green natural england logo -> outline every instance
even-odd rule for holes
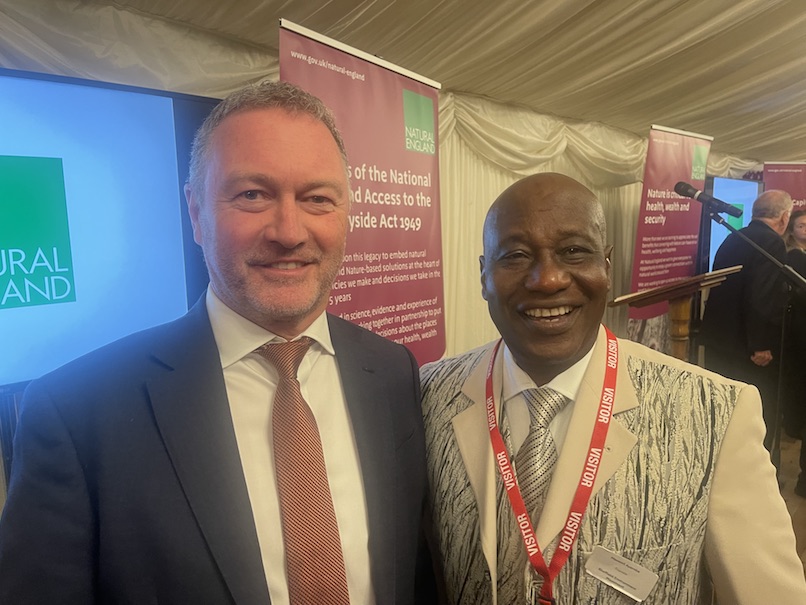
[[[423,96],[408,90],[403,90],[403,100],[405,131],[405,144],[407,150],[433,155],[436,151],[434,129],[434,112],[433,101],[429,97]]]
[[[706,170],[709,151],[709,146],[699,145],[694,144],[693,151],[691,178],[693,180],[704,180],[706,177]]]
[[[75,290],[62,161],[56,158],[0,156],[0,309],[61,303],[75,301]]]

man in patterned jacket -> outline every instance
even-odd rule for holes
[[[560,174],[536,174],[514,183],[492,205],[485,220],[483,255],[480,259],[482,294],[503,340],[423,367],[424,412],[435,539],[450,605],[547,603],[607,605],[636,602],[658,605],[705,603],[713,590],[721,604],[806,604],[806,584],[788,513],[778,491],[774,469],[762,444],[765,431],[757,388],[712,373],[628,341],[617,339],[600,325],[610,286],[610,261],[602,209],[593,193],[576,181]]]

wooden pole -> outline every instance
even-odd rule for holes
[[[669,300],[669,309],[668,313],[669,319],[670,352],[672,356],[685,361],[689,361],[689,340],[690,328],[692,295],[691,294],[675,298]]]

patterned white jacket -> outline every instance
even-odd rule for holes
[[[788,513],[778,490],[775,472],[762,442],[765,431],[757,388],[733,381],[629,341],[619,340],[619,364],[613,416],[593,493],[572,553],[554,585],[557,605],[584,604],[609,605],[635,603],[631,599],[585,573],[585,561],[598,544],[658,574],[659,580],[644,603],[651,605],[709,603],[712,587],[721,605],[768,603],[806,605],[806,584]],[[424,366],[421,371],[432,515],[450,605],[497,604],[497,511],[500,480],[490,445],[484,398],[485,377],[494,342],[475,350]],[[584,465],[602,388],[606,349],[605,332],[601,327],[589,367],[585,373],[547,497],[535,531],[548,561],[553,554]],[[500,405],[503,354],[497,357],[492,382]]]

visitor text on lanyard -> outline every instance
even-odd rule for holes
[[[615,394],[618,359],[618,341],[606,326],[607,350],[604,381],[596,419],[587,456],[565,525],[561,533],[557,549],[549,565],[547,565],[535,535],[531,520],[522,497],[498,424],[495,407],[492,375],[494,364],[501,342],[495,345],[486,376],[486,406],[489,430],[494,455],[533,569],[544,578],[539,600],[540,604],[553,604],[553,581],[567,561],[581,525],[582,516],[589,502],[602,454],[611,418]]]

